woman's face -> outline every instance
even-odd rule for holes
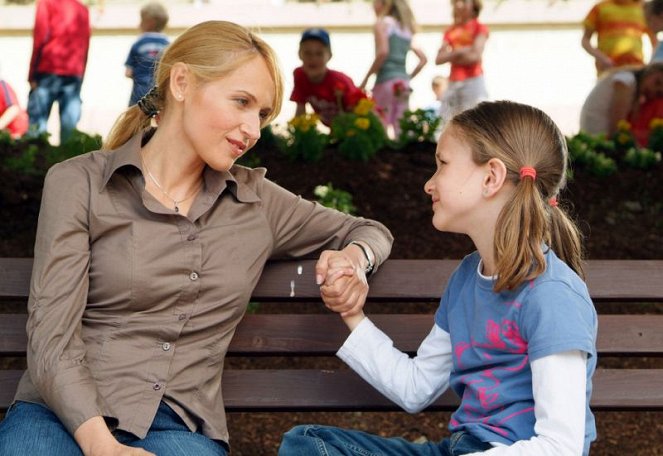
[[[225,77],[220,79],[188,87],[183,101],[182,128],[185,139],[202,161],[212,168],[219,171],[228,170],[232,164],[256,143],[260,136],[261,123],[270,113],[274,104],[275,88],[268,66],[261,56],[256,56]]]

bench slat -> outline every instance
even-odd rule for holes
[[[596,301],[663,301],[663,260],[592,260],[587,263],[587,282],[592,298]],[[370,299],[378,301],[438,301],[450,275],[458,264],[458,260],[418,260],[394,259],[386,262],[371,280]],[[300,262],[292,261],[272,262],[268,264],[253,294],[253,299],[258,301],[309,300],[319,300],[319,288],[315,285],[314,274],[314,260],[304,260]],[[0,298],[27,298],[32,262],[31,258],[0,258]],[[295,295],[291,296],[291,281],[295,282]],[[302,266],[302,274],[299,275],[298,266]]]
[[[398,407],[385,398],[350,370],[233,370],[224,371],[223,390],[227,411],[355,411],[398,410]],[[594,376],[594,390],[591,402],[592,410],[663,410],[663,369],[599,369]],[[0,409],[5,410],[10,405],[21,371],[0,371]],[[453,410],[459,402],[454,394],[448,391],[431,406],[429,410]]]
[[[240,324],[229,348],[229,355],[254,356],[266,355],[273,356],[298,354],[303,355],[332,356],[347,337],[348,329],[336,315],[312,314],[258,314],[245,316]],[[663,356],[663,315],[600,315],[597,347],[600,354],[616,356]],[[421,314],[375,314],[370,318],[393,339],[397,347],[409,353],[414,353],[433,325],[433,315]],[[0,356],[24,356],[27,342],[25,332],[26,314],[0,314]]]

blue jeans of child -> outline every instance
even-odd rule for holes
[[[36,135],[47,132],[47,123],[53,103],[57,101],[59,106],[60,128],[60,142],[65,141],[76,127],[81,115],[81,100],[80,95],[82,78],[74,76],[61,76],[53,74],[41,74],[36,78],[37,86],[30,91],[27,108],[29,119],[29,134]]]
[[[29,455],[52,456],[82,456],[83,454],[72,436],[53,412],[43,405],[18,401],[9,409],[4,420],[0,424],[0,456],[24,456]],[[127,432],[114,430],[114,435],[118,441],[127,446],[143,448],[160,456],[228,456],[225,446],[198,433],[191,432],[170,407],[161,402],[151,426],[145,439],[140,439]]]
[[[413,443],[398,437],[386,438],[359,431],[343,429],[334,427],[310,425],[301,425],[295,427],[286,433],[283,437],[279,451],[280,456],[378,456],[457,456],[493,448],[490,444],[481,441],[466,432],[457,432],[440,442]]]

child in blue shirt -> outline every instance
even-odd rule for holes
[[[374,387],[409,412],[418,412],[433,402],[449,387],[462,399],[449,424],[450,436],[439,442],[413,443],[400,438],[387,438],[358,431],[322,426],[299,425],[284,435],[280,450],[281,455],[338,455],[353,447],[357,454],[408,455],[587,455],[596,434],[594,417],[589,406],[596,360],[597,315],[582,277],[580,234],[556,199],[565,182],[568,157],[565,139],[551,119],[537,108],[511,102],[484,102],[453,117],[442,133],[436,151],[437,170],[423,187],[432,200],[433,226],[440,231],[468,234],[478,250],[464,258],[450,279],[434,318],[432,329],[413,358],[395,348],[390,338],[376,327],[361,309],[347,305],[339,287],[353,271],[341,269],[331,272],[320,290],[327,307],[341,314],[351,333],[337,355]]]
[[[154,71],[158,60],[163,50],[169,43],[168,37],[162,33],[167,24],[169,17],[164,6],[156,2],[151,2],[142,7],[140,11],[141,21],[139,26],[142,34],[132,46],[125,64],[125,76],[133,80],[133,86],[130,99],[129,106],[136,104],[154,85]]]

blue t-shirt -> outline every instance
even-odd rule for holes
[[[478,274],[479,255],[475,252],[464,259],[452,276],[435,316],[436,325],[450,334],[453,352],[453,369],[450,379],[450,386],[461,399],[461,404],[452,416],[449,427],[452,432],[466,430],[484,442],[499,442],[507,445],[533,437],[535,420],[530,362],[549,355],[572,350],[579,350],[588,353],[587,374],[587,400],[584,454],[588,454],[590,444],[596,437],[595,421],[589,405],[592,388],[591,378],[596,366],[596,347],[597,319],[596,312],[585,284],[575,272],[557,257],[550,249],[545,255],[547,268],[543,274],[513,290],[497,293],[493,291],[493,280]]]
[[[148,92],[154,84],[154,70],[164,48],[169,44],[169,40],[165,34],[153,32],[148,32],[141,35],[138,39],[132,46],[124,66],[132,69],[134,82],[129,104],[130,105],[136,104],[138,100]]]

